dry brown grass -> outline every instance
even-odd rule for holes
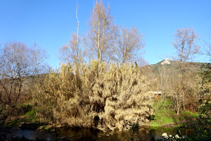
[[[136,123],[140,125],[144,125],[148,123],[148,118],[152,112],[149,105],[154,103],[145,100],[148,95],[149,97],[148,89],[149,83],[146,77],[141,74],[140,70],[131,64],[124,64],[121,66],[114,64],[99,63],[98,61],[91,61],[89,65],[84,64],[80,68],[80,73],[78,78],[75,74],[75,68],[70,65],[63,64],[59,70],[51,72],[45,79],[44,83],[37,85],[37,90],[34,94],[34,97],[38,104],[40,116],[47,118],[53,122],[59,124],[68,124],[69,126],[90,127],[96,128],[104,131],[109,130],[125,130],[129,129],[129,124]]]

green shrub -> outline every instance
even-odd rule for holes
[[[24,115],[26,116],[25,120],[32,121],[36,121],[37,117],[36,115],[36,111],[32,110],[30,111],[29,111]]]
[[[16,120],[12,120],[8,125],[5,126],[11,127],[16,126],[20,123]]]
[[[196,118],[200,115],[197,113],[193,113],[189,111],[184,111],[180,114],[185,114],[190,116],[194,118]]]

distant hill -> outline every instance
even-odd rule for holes
[[[179,68],[178,69],[182,67],[186,67],[184,68],[188,71],[197,72],[201,71],[201,68],[204,63],[207,69],[210,65],[211,67],[211,64],[209,63],[193,62],[185,62],[173,61],[169,59],[164,59],[166,60],[163,60],[155,64],[150,65],[151,68],[155,74],[159,74],[159,69],[162,69],[164,67],[168,69],[175,69]],[[207,70],[206,68],[205,70]]]

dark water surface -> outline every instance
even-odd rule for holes
[[[55,133],[51,132],[43,132],[32,130],[25,130],[17,128],[12,128],[7,130],[1,131],[5,133],[6,133],[7,139],[14,137],[21,137],[23,136],[29,139],[34,140],[37,138],[49,140],[58,139],[64,137],[68,140],[75,141],[129,141],[131,137],[131,132],[125,132],[127,131],[122,132],[118,131],[114,132],[104,132],[88,129],[67,129],[61,128]],[[178,130],[174,128],[163,128],[155,129],[143,128],[138,129],[140,130],[135,131],[135,139],[141,140],[144,141],[149,141],[153,139],[160,139],[162,134],[165,132],[169,135],[173,135],[177,134]],[[190,129],[185,129],[180,128],[179,131],[182,135],[188,135],[190,134],[192,130]]]

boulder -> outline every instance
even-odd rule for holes
[[[167,134],[168,133],[163,133],[162,136],[164,139],[168,139],[169,138]]]

